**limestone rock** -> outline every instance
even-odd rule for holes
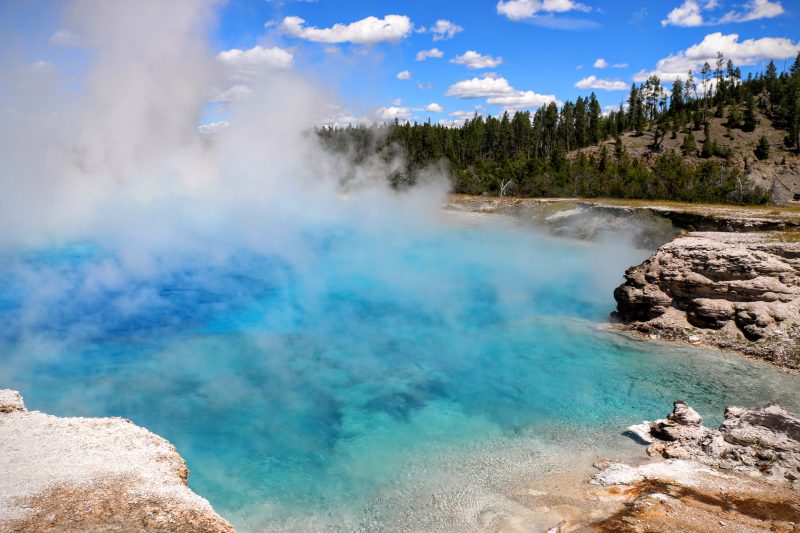
[[[122,418],[61,418],[38,412],[27,411],[20,395],[16,391],[0,390],[0,486],[0,531],[33,533],[49,531],[70,532],[104,531],[129,532],[233,533],[233,527],[213,511],[209,502],[191,491],[187,485],[188,470],[183,460],[172,445],[164,439]]]
[[[672,421],[678,424],[686,426],[698,426],[702,424],[702,417],[690,406],[686,402],[680,401],[676,401],[673,405],[673,412],[668,416],[668,420]]]
[[[787,242],[780,234],[760,233],[721,233],[689,233],[664,245],[643,263],[626,271],[625,282],[614,291],[617,306],[616,317],[633,329],[661,338],[678,340],[695,339],[691,344],[707,344],[762,358],[784,367],[800,369],[800,242]]]
[[[800,472],[800,419],[778,405],[771,405],[763,408],[747,409],[731,406],[726,409],[724,421],[718,429],[703,427],[700,415],[685,402],[676,401],[672,413],[665,419],[658,420],[650,424],[649,436],[653,442],[646,448],[649,455],[660,455],[665,458],[694,461],[724,469],[730,469],[775,479],[781,482],[794,482]]]
[[[20,394],[16,391],[6,389],[2,389],[0,392],[0,413],[9,413],[17,411],[23,412],[26,411],[23,400]]]
[[[796,416],[777,405],[772,405],[762,408],[749,410],[731,406],[726,409],[724,421],[720,427],[720,431],[727,442],[742,446],[773,450],[777,452],[787,452],[787,456],[791,454],[800,454],[800,420]]]

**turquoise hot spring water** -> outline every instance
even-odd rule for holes
[[[112,242],[81,242],[3,251],[0,263],[0,386],[21,390],[29,407],[62,416],[123,416],[174,442],[191,470],[190,486],[241,530],[467,530],[481,508],[502,504],[504,489],[551,473],[560,459],[596,448],[610,454],[633,445],[619,432],[632,423],[665,415],[674,399],[686,399],[714,424],[727,404],[754,405],[776,400],[796,411],[800,405],[800,381],[763,364],[716,352],[636,341],[602,329],[614,307],[612,293],[626,269],[651,253],[625,243],[624,235],[598,242],[562,239],[500,217],[474,222],[450,221],[405,231],[399,225],[384,231],[352,224],[318,226],[297,232],[292,254],[221,245],[212,252],[162,250],[143,263]]]

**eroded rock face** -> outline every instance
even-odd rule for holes
[[[648,448],[648,453],[671,459],[690,460],[727,470],[761,474],[775,481],[788,484],[800,490],[800,468],[800,419],[778,405],[770,405],[762,408],[748,409],[731,406],[726,409],[724,421],[718,429],[711,429],[702,425],[699,415],[684,402],[675,402],[673,412],[667,418],[650,423],[650,434],[654,441]]]
[[[698,336],[697,344],[704,343],[763,358],[790,368],[800,368],[800,242],[784,242],[785,236],[763,233],[691,233],[662,246],[645,262],[626,271],[625,282],[613,292],[618,305],[615,316],[635,329],[669,339],[685,339]]]
[[[719,429],[703,427],[700,415],[685,402],[678,401],[668,418],[629,427],[638,440],[651,443],[647,449],[651,456],[662,456],[667,459],[635,465],[600,461],[595,465],[600,471],[592,477],[591,485],[609,487],[609,494],[619,494],[626,504],[616,513],[591,524],[586,530],[634,532],[657,531],[666,533],[748,531],[796,531],[800,523],[800,481],[800,419],[777,405],[753,409],[727,407],[725,419]],[[585,530],[576,527],[562,531]]]
[[[188,470],[182,458],[168,441],[122,418],[61,418],[26,409],[20,395],[16,391],[0,390],[0,510],[0,531],[33,533],[48,531],[71,532],[146,532],[233,533],[233,527],[216,513],[207,501],[191,491],[187,486]]]

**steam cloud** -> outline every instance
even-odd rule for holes
[[[327,94],[291,72],[266,69],[247,72],[247,91],[229,104],[230,126],[210,139],[196,130],[206,104],[232,84],[230,65],[217,60],[209,44],[209,30],[213,27],[216,2],[208,0],[118,2],[75,0],[63,11],[64,30],[81,49],[74,53],[89,65],[81,75],[47,62],[32,63],[13,54],[0,65],[3,100],[0,145],[0,245],[22,245],[62,240],[110,238],[128,233],[179,246],[197,232],[220,232],[227,239],[264,239],[265,234],[278,232],[279,215],[326,216],[375,209],[375,202],[395,203],[398,199],[384,186],[383,169],[376,161],[356,170],[320,150],[310,129],[320,120],[319,111],[331,107]],[[428,207],[437,206],[447,188],[441,181],[419,195],[430,199]],[[342,200],[340,183],[357,175],[360,183],[348,182],[348,201]],[[241,233],[257,226],[257,235]]]

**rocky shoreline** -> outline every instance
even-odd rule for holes
[[[725,411],[724,420],[718,430],[705,427],[699,414],[685,402],[676,401],[671,414],[665,419],[629,427],[629,434],[648,446],[647,453],[656,460],[638,466],[600,461],[595,464],[599,471],[590,482],[601,488],[596,495],[615,498],[625,505],[617,512],[593,523],[561,523],[550,530],[554,533],[584,530],[643,532],[648,531],[672,532],[753,531],[797,531],[800,524],[800,419],[777,405],[748,409],[730,406]]]
[[[444,207],[449,210],[511,215],[522,220],[531,220],[557,235],[585,239],[596,239],[604,233],[624,231],[641,247],[658,248],[645,262],[627,269],[624,283],[615,290],[617,309],[612,315],[612,329],[635,335],[644,340],[666,340],[725,350],[766,361],[786,371],[800,372],[800,211],[795,207],[747,207],[616,200],[538,199],[453,195]]]
[[[174,446],[164,439],[122,418],[62,418],[27,410],[18,391],[0,390],[0,524],[0,531],[32,533],[47,531],[233,533],[233,527],[213,510],[208,501],[191,491],[187,484],[189,471]]]
[[[640,332],[647,338],[677,340],[729,350],[764,360],[785,369],[800,370],[800,241],[787,240],[784,233],[738,233],[704,232],[681,236],[659,248],[649,259],[625,272],[625,282],[613,292],[618,307],[614,316],[622,322],[618,327],[624,330]]]

